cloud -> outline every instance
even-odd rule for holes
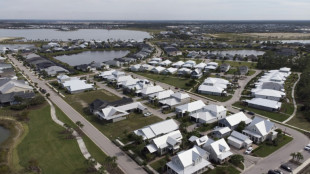
[[[309,0],[218,0],[0,0],[0,19],[83,19],[106,20],[277,20],[309,20],[310,12],[308,8],[310,4]]]

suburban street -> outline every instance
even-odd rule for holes
[[[118,165],[124,173],[137,174],[142,174],[147,173],[139,166],[128,156],[120,149],[115,145],[104,135],[80,114],[67,103],[56,93],[45,84],[45,81],[37,79],[38,77],[31,73],[25,66],[10,55],[7,57],[16,65],[17,65],[20,70],[24,72],[24,74],[28,76],[34,83],[38,83],[38,87],[46,89],[47,93],[50,93],[50,100],[60,108],[73,122],[80,121],[84,125],[82,129],[85,134],[105,153],[110,156],[116,156]]]

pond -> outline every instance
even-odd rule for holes
[[[107,41],[108,39],[113,40],[128,40],[132,39],[138,41],[142,41],[146,38],[150,38],[152,36],[147,32],[142,31],[126,30],[116,30],[94,29],[81,29],[73,31],[61,31],[50,29],[0,29],[0,38],[3,37],[23,37],[28,40],[59,40],[66,41],[70,39],[83,39],[87,41],[92,40],[96,40]]]
[[[10,135],[10,131],[7,129],[1,126],[0,127],[0,144],[4,142]]]
[[[70,65],[70,66],[74,66],[84,64],[88,64],[94,61],[95,62],[104,62],[109,60],[113,60],[115,58],[120,58],[125,56],[130,52],[126,50],[121,50],[119,51],[86,51],[78,54],[68,55],[56,56],[55,58]]]
[[[225,54],[235,55],[237,54],[243,56],[253,55],[257,56],[262,55],[266,52],[262,51],[252,50],[226,50],[224,51],[211,51],[212,54],[218,54],[227,55]]]

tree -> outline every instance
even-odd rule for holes
[[[50,97],[50,93],[47,93],[46,96],[48,99]]]
[[[292,158],[292,160],[296,160],[295,159],[297,155],[295,152],[293,153],[290,154],[290,155]]]
[[[247,124],[243,121],[241,121],[238,125],[236,129],[236,131],[240,132],[240,133],[245,129],[246,125]]]
[[[106,171],[104,167],[105,166],[100,166],[100,168],[98,170],[99,173],[102,174],[106,173]]]
[[[297,151],[296,156],[297,161],[300,161],[304,159],[303,155],[299,152],[298,153]]]
[[[237,166],[239,164],[244,162],[244,157],[241,155],[232,155],[230,161],[231,163]]]
[[[77,121],[76,124],[78,127],[83,128],[84,125],[79,121]]]

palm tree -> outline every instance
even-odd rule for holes
[[[299,152],[298,153],[297,151],[296,156],[297,161],[303,160],[304,159],[303,155]]]
[[[98,170],[99,173],[102,174],[106,173],[106,171],[104,167],[105,166],[101,166]]]
[[[298,156],[297,155],[294,151],[294,153],[291,153],[290,155],[292,158],[292,160],[296,160],[294,159]]]

